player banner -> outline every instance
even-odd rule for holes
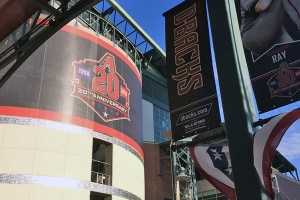
[[[241,18],[241,35],[249,71],[259,111],[264,112],[289,104],[300,99],[300,37],[300,0],[264,1],[262,0],[258,1],[240,0]]]
[[[171,118],[172,134],[174,141],[190,136],[215,128],[220,126],[220,119],[218,103],[214,78],[209,40],[207,19],[206,10],[206,1],[202,0],[198,1],[194,0],[185,1],[168,11],[164,14],[166,26],[166,44],[167,74],[170,112]]]

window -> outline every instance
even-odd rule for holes
[[[112,171],[111,167],[112,155],[112,146],[111,144],[94,138],[93,143],[92,165],[91,168],[91,182],[95,182],[100,184],[111,185],[111,177]]]
[[[160,143],[167,141],[168,139],[161,135],[163,133],[170,130],[171,129],[170,124],[170,116],[169,112],[154,105],[153,107],[154,119],[154,140],[155,142]]]
[[[198,200],[227,200],[227,199],[223,194],[218,191],[219,190],[214,189],[214,190],[205,191],[198,193]]]
[[[90,200],[111,200],[111,195],[99,193],[94,192],[90,192]]]

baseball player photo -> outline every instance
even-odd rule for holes
[[[241,31],[242,41],[245,48],[253,53],[254,55],[259,56],[265,52],[275,44],[286,43],[296,40],[300,39],[300,0],[240,0],[241,10]]]
[[[240,23],[241,35],[243,45],[249,73],[259,111],[263,113],[288,104],[292,102],[300,100],[300,11],[300,0],[240,0],[241,19]]]

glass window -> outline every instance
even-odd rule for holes
[[[154,105],[153,107],[154,117],[154,138],[155,142],[159,143],[167,141],[168,139],[163,136],[162,137],[162,133],[167,131],[171,129],[170,126],[170,117],[169,112],[158,107]]]
[[[93,143],[92,161],[91,170],[91,182],[95,182],[100,184],[111,185],[111,180],[112,171],[111,167],[112,157],[112,145],[109,143],[94,138]]]

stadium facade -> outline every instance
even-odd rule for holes
[[[1,150],[0,161],[0,198],[8,200],[23,199],[72,199],[89,200],[144,199],[145,194],[143,138],[143,109],[142,104],[146,104],[147,110],[151,108],[148,101],[142,100],[142,67],[157,71],[142,53],[137,48],[135,44],[120,29],[94,6],[66,25],[50,38],[29,57],[3,86],[0,92],[0,146]],[[35,22],[35,15],[13,33],[17,35],[23,31],[27,31]],[[1,52],[9,48],[15,42],[10,35],[1,42]],[[43,11],[38,17],[37,23],[47,18],[47,13]],[[120,8],[117,4],[111,5],[104,3],[116,12]],[[0,70],[1,78],[6,74],[10,66]],[[50,2],[53,7],[59,7],[59,2]],[[51,21],[44,26],[51,26]],[[126,18],[131,24],[133,20]],[[164,59],[159,56],[159,61]]]

